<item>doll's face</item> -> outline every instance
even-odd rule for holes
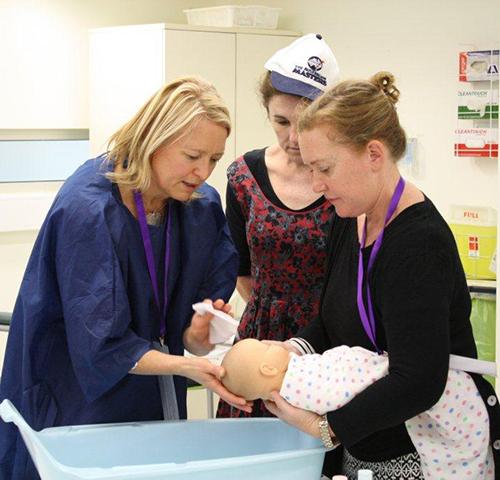
[[[228,390],[248,400],[267,399],[273,390],[279,390],[289,362],[289,352],[280,346],[271,344],[266,344],[254,339],[245,339],[235,344],[225,356],[222,363],[225,373],[222,382]]]

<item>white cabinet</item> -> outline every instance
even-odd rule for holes
[[[226,153],[208,182],[216,187],[224,199],[226,181],[225,170],[235,157],[251,149],[266,146],[275,140],[258,98],[257,91],[258,80],[264,74],[264,61],[278,49],[290,43],[299,34],[291,32],[244,29],[228,29],[166,24],[154,24],[96,29],[90,32],[90,131],[91,153],[95,155],[105,150],[107,139],[158,89],[165,83],[181,75],[200,75],[214,84],[225,101],[230,111],[233,124],[233,131],[226,145]]]

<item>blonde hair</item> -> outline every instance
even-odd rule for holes
[[[388,72],[378,72],[368,81],[358,81],[352,80],[344,81],[331,88],[313,102],[301,113],[298,123],[299,132],[311,129],[319,125],[326,125],[331,126],[334,141],[359,149],[364,148],[369,141],[376,139],[383,142],[389,150],[393,158],[397,160],[403,156],[406,149],[406,135],[400,124],[395,105],[399,99],[400,93],[394,83],[394,76]]]
[[[159,148],[173,143],[186,133],[196,120],[204,117],[226,128],[229,136],[231,129],[229,111],[213,85],[201,78],[191,76],[179,78],[165,85],[144,104],[135,116],[110,137],[108,144],[108,160],[117,165],[123,165],[123,172],[109,172],[107,175],[110,180],[116,183],[129,186],[140,191],[145,191],[150,187],[151,173],[150,160],[155,151]]]

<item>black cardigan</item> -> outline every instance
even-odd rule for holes
[[[341,409],[327,414],[331,427],[343,445],[356,458],[367,461],[382,461],[412,452],[414,448],[405,428],[404,421],[428,409],[437,402],[443,392],[447,377],[449,353],[453,353],[476,358],[476,348],[469,319],[471,304],[466,280],[453,236],[446,223],[429,199],[401,212],[386,228],[382,245],[369,278],[376,321],[377,346],[389,353],[389,375],[367,388]],[[359,346],[374,350],[362,326],[356,304],[358,252],[359,247],[356,220],[336,217],[332,225],[327,281],[324,290],[319,317],[297,335],[308,340],[318,353],[338,345]],[[371,250],[370,246],[363,251],[365,267]]]

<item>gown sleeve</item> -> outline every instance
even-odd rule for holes
[[[66,331],[69,352],[75,373],[84,394],[88,401],[93,401],[117,384],[146,352],[152,348],[150,342],[137,336],[130,327],[131,313],[126,289],[114,241],[122,235],[123,226],[116,222],[110,222],[102,212],[89,213],[89,205],[85,204],[61,215],[57,229],[55,252],[55,266]]]

